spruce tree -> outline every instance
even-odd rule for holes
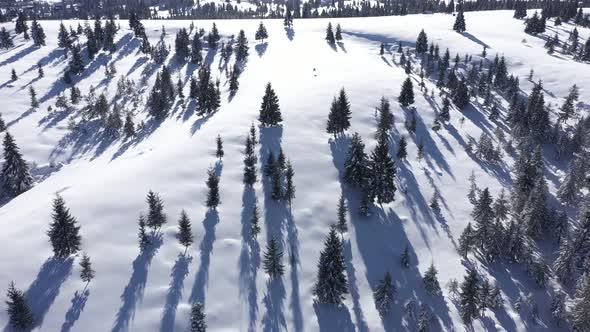
[[[379,204],[394,202],[395,197],[395,193],[397,189],[395,185],[396,168],[395,163],[389,155],[389,149],[386,137],[380,136],[374,151],[372,152],[369,164],[369,173],[370,175],[368,187],[370,197],[375,198]]]
[[[18,80],[18,77],[16,72],[14,68],[11,71],[11,80],[14,81]]]
[[[264,40],[268,38],[268,34],[266,29],[262,21],[261,21],[257,30],[255,34],[255,40],[262,40],[263,43],[264,41]]]
[[[271,180],[271,195],[274,200],[279,200],[284,197],[283,196],[282,177],[282,171],[278,165],[276,165],[271,175],[270,174]]]
[[[405,268],[409,268],[410,266],[411,261],[409,249],[409,245],[406,245],[400,256],[400,265]]]
[[[190,322],[190,332],[206,332],[207,325],[205,321],[206,317],[204,310],[205,310],[203,304],[197,302],[192,305],[191,309]]]
[[[331,23],[330,21],[326,29],[326,33],[325,40],[330,44],[335,44],[335,39]]]
[[[373,292],[376,307],[381,317],[386,317],[388,314],[394,301],[394,297],[396,292],[396,288],[392,281],[391,273],[386,272],[384,278],[380,280]]]
[[[331,105],[330,112],[328,118],[326,130],[327,132],[335,135],[338,134],[343,134],[350,126],[350,120],[351,116],[350,105],[344,89],[341,89],[338,98],[334,98]]]
[[[126,116],[124,124],[124,129],[125,137],[130,138],[134,137],[136,133],[135,129],[135,125],[133,121],[133,117],[131,113],[129,111]]]
[[[428,49],[428,39],[426,34],[423,29],[422,29],[417,38],[416,45],[416,49],[415,49],[417,54],[424,54]]]
[[[31,27],[31,32],[34,45],[39,47],[41,46],[45,46],[45,42],[46,36],[44,31],[42,27],[37,21],[36,19],[33,19]]]
[[[178,230],[177,237],[180,243],[187,249],[193,242],[193,237],[192,233],[191,222],[186,212],[183,209],[181,212],[180,218],[178,222]]]
[[[477,271],[471,267],[468,271],[466,276],[461,284],[460,299],[460,313],[463,320],[465,324],[470,324],[474,318],[478,317],[479,313],[479,308],[480,304],[478,300],[479,289]]]
[[[78,74],[83,72],[84,70],[84,63],[82,57],[80,53],[80,47],[77,45],[75,45],[71,47],[71,53],[72,53],[69,64],[68,71],[73,74]]]
[[[3,119],[2,118],[2,113],[0,113],[0,132],[2,132],[6,130],[6,125]]]
[[[201,53],[202,49],[202,45],[199,34],[195,33],[192,40],[191,44],[190,55],[190,60],[192,64],[194,64],[198,65],[202,62],[203,58]]]
[[[425,273],[423,280],[425,291],[429,294],[433,296],[438,295],[441,293],[441,289],[437,278],[437,274],[438,272],[433,263],[431,265]]]
[[[246,139],[246,144],[244,154],[245,154],[243,162],[244,162],[244,177],[243,181],[245,184],[252,185],[257,181],[256,169],[256,165],[257,159],[254,151],[254,147],[250,135]]]
[[[398,149],[396,153],[396,157],[400,160],[405,160],[407,156],[407,141],[405,137],[406,136],[402,136],[398,144]]]
[[[213,23],[212,28],[207,38],[208,39],[208,43],[210,48],[215,49],[217,48],[217,43],[219,42],[220,38],[220,36],[217,27],[215,23]]]
[[[466,26],[463,9],[460,5],[459,8],[454,25],[453,26],[453,30],[454,30],[459,33],[466,31]]]
[[[346,268],[344,258],[342,252],[342,244],[334,228],[333,227],[324,243],[324,248],[320,253],[316,283],[313,289],[313,293],[319,303],[339,305],[342,301],[344,297],[348,292],[347,280],[345,272]]]
[[[224,156],[223,143],[223,141],[220,135],[218,133],[216,140],[216,157],[220,159]]]
[[[209,208],[215,209],[220,203],[219,186],[219,177],[213,168],[208,169],[208,178],[206,184],[208,188],[208,192],[207,196],[206,205]]]
[[[575,105],[579,98],[579,88],[575,84],[570,88],[569,93],[560,109],[559,120],[562,121],[566,121],[570,118],[575,117],[576,111]]]
[[[295,197],[295,186],[293,181],[294,171],[290,161],[287,161],[287,163],[285,173],[285,187],[284,198],[289,204],[291,207],[292,201]]]
[[[343,39],[342,36],[342,32],[340,24],[338,23],[336,27],[335,35],[335,39],[338,41],[342,40]]]
[[[0,30],[0,48],[7,49],[14,47],[14,43],[10,34],[6,29],[7,28],[3,27]]]
[[[185,28],[181,28],[176,34],[175,45],[175,54],[178,61],[183,62],[188,58],[190,52],[189,47],[189,37],[188,33]]]
[[[475,235],[470,222],[468,224],[462,233],[459,238],[459,244],[458,251],[460,255],[464,258],[467,258],[468,253],[473,250],[474,243],[474,239]]]
[[[81,242],[81,237],[79,233],[80,227],[77,223],[77,221],[70,213],[69,209],[66,207],[65,202],[61,196],[57,195],[53,203],[53,207],[52,222],[50,223],[50,227],[47,233],[54,252],[55,257],[64,258],[76,253],[80,250]]]
[[[80,276],[81,280],[87,283],[88,284],[95,276],[95,272],[92,268],[90,257],[85,253],[83,253],[82,256],[81,260],[79,264],[81,268],[81,271]]]
[[[282,262],[283,253],[280,249],[277,242],[274,238],[271,238],[267,245],[263,260],[263,266],[265,271],[271,279],[280,278],[284,273],[284,266]]]
[[[6,132],[3,143],[4,153],[4,161],[0,175],[0,183],[5,193],[12,196],[16,196],[30,189],[33,185],[33,180],[29,172],[29,168],[18,148],[11,134]]]
[[[355,132],[351,138],[344,165],[344,181],[349,184],[354,186],[365,187],[369,174],[368,166],[369,164],[368,157],[364,150],[365,146],[360,135]]]
[[[568,285],[573,281],[575,268],[574,261],[574,249],[570,240],[563,238],[560,243],[558,254],[553,266],[555,275],[563,284]]]
[[[265,93],[260,109],[259,120],[263,126],[275,126],[281,123],[282,121],[278,98],[275,93],[270,82],[266,86]]]
[[[388,134],[393,127],[394,123],[394,118],[391,112],[389,101],[385,97],[381,97],[380,104],[377,110],[379,114],[379,119],[377,128],[377,137],[384,134]]]
[[[414,103],[414,100],[413,85],[411,80],[409,76],[404,82],[399,96],[398,99],[399,103],[403,106],[406,107]]]
[[[240,30],[239,34],[238,35],[236,46],[236,61],[239,62],[245,60],[248,55],[248,41],[245,35],[245,34],[244,30]]]
[[[429,331],[432,318],[431,317],[431,310],[427,304],[423,303],[420,310],[417,327],[418,331],[419,332],[427,332]]]
[[[33,315],[30,309],[26,298],[24,294],[20,289],[16,289],[14,282],[10,282],[9,287],[7,291],[7,298],[6,302],[7,306],[7,311],[9,322],[11,326],[17,329],[26,330],[32,327],[34,323]]]
[[[150,190],[147,196],[146,201],[148,205],[148,211],[146,225],[151,228],[155,231],[159,230],[166,222],[166,216],[163,210],[164,208],[164,203],[157,193]]]
[[[261,229],[259,223],[260,220],[258,207],[257,202],[255,200],[250,221],[250,232],[253,238],[256,239],[258,234],[259,234]]]
[[[450,120],[450,101],[446,95],[443,100],[443,106],[439,114],[439,117],[441,121],[446,122]]]
[[[590,278],[587,272],[586,274],[582,276],[574,298],[574,303],[572,313],[572,324],[575,331],[585,331],[590,330]]]
[[[343,194],[341,194],[339,200],[337,211],[338,218],[337,219],[336,228],[341,234],[343,237],[343,233],[348,231],[347,220],[347,214],[348,212],[345,200]]]

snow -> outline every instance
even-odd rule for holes
[[[468,32],[462,35],[451,30],[454,16],[442,14],[367,18],[295,20],[293,33],[286,33],[281,20],[264,20],[270,37],[266,46],[253,41],[259,20],[216,21],[221,34],[226,37],[244,29],[250,41],[250,55],[236,96],[229,101],[226,76],[218,74],[219,53],[208,53],[215,75],[221,77],[222,103],[220,111],[204,119],[178,108],[150,133],[132,142],[104,140],[98,134],[79,138],[68,134],[66,117],[49,115],[47,110],[63,86],[60,80],[68,63],[57,46],[58,21],[43,21],[48,45],[39,49],[17,37],[15,49],[0,52],[0,66],[5,82],[0,83],[1,112],[27,161],[39,164],[36,187],[0,207],[0,221],[4,226],[0,236],[0,286],[12,280],[26,292],[38,323],[35,331],[186,331],[192,300],[204,301],[208,327],[214,331],[255,330],[303,330],[307,331],[400,330],[414,326],[403,317],[403,305],[412,298],[431,306],[438,321],[433,330],[461,330],[464,326],[445,288],[443,298],[429,297],[422,288],[421,276],[434,261],[442,287],[453,277],[461,281],[466,269],[454,246],[470,218],[471,207],[467,199],[469,173],[474,170],[480,187],[489,187],[494,196],[510,185],[509,170],[513,160],[508,154],[500,166],[487,166],[471,158],[464,150],[468,135],[477,138],[482,131],[492,133],[496,126],[474,108],[464,112],[465,124],[460,124],[461,113],[453,109],[450,124],[436,134],[429,129],[435,114],[431,105],[417,89],[418,75],[413,73],[418,119],[417,137],[409,136],[403,124],[407,115],[395,100],[406,75],[389,54],[378,56],[380,42],[386,42],[394,53],[398,39],[406,46],[413,45],[421,28],[443,50],[480,55],[483,45],[488,45],[488,60],[497,53],[506,56],[509,72],[519,76],[522,90],[528,93],[533,85],[525,79],[532,67],[544,83],[546,102],[560,104],[571,84],[578,83],[581,101],[590,100],[588,64],[575,62],[565,55],[546,55],[543,39],[524,34],[522,22],[512,18],[512,11],[466,12]],[[398,184],[405,183],[407,195],[398,190],[395,203],[375,207],[371,219],[357,217],[358,194],[340,181],[347,139],[335,140],[324,131],[331,98],[344,86],[352,105],[352,131],[360,132],[370,152],[375,144],[375,109],[382,95],[390,99],[395,119],[394,141],[404,134],[408,139],[408,162],[399,165]],[[269,147],[276,152],[280,144],[295,168],[296,196],[291,210],[269,198],[269,188],[259,181],[251,191],[242,184],[242,150],[250,123],[255,123],[266,82],[271,82],[278,96],[284,120],[281,128],[262,129],[261,144],[256,147],[260,167]],[[479,263],[479,270],[499,282],[506,300],[505,311],[491,312],[474,323],[475,330],[521,331],[554,328],[549,321],[547,291],[535,288],[521,266],[497,263],[489,267]],[[314,304],[311,291],[316,277],[318,257],[331,224],[336,222],[337,200],[343,189],[352,219],[344,246],[350,292],[340,309]],[[125,21],[121,21],[116,54],[101,53],[86,69],[78,86],[84,95],[92,85],[114,97],[119,74],[140,82],[141,72],[150,72],[149,86],[155,77],[151,62],[142,57]],[[49,224],[52,199],[59,192],[80,223],[84,250],[91,256],[97,275],[84,294],[77,258],[65,261],[53,260],[46,233]],[[163,197],[169,222],[164,226],[162,243],[154,250],[140,253],[137,244],[137,217],[146,207],[145,196],[151,188]],[[259,261],[270,236],[282,240],[286,261],[291,253],[299,258],[295,266],[288,265],[282,280],[269,282]],[[373,302],[372,289],[389,270],[398,289],[391,316],[382,322]],[[513,310],[513,304],[519,295],[531,292],[539,302],[543,322],[536,326]],[[221,175],[221,204],[217,211],[208,211],[205,205],[207,168],[214,166]],[[244,234],[255,195],[262,210],[258,252],[252,251]],[[183,208],[192,220],[195,242],[186,255],[175,237],[177,221]],[[152,43],[158,40],[162,23],[167,28],[166,42],[173,45],[176,29],[190,25],[190,21],[143,21]],[[327,22],[342,24],[344,41],[331,48],[323,41]],[[563,174],[563,165],[547,163],[550,190],[554,193]],[[427,205],[435,189],[440,193],[442,217],[436,218]],[[41,103],[39,110],[29,110],[28,85],[34,85]],[[214,157],[216,135],[223,135],[226,155],[221,162]],[[398,257],[408,243],[413,260],[409,269],[401,268]],[[111,80],[104,79],[104,62],[115,60],[118,76]],[[180,74],[185,82],[195,68],[175,66],[174,82]],[[549,22],[549,35],[558,30],[563,41],[572,27],[566,24],[555,29]],[[426,160],[417,162],[417,140],[425,142]],[[43,62],[46,77],[37,79],[36,63]],[[198,21],[195,26],[209,30],[213,21]],[[18,72],[19,81],[9,81],[12,67]],[[0,311],[0,326],[7,325],[6,311]],[[589,29],[578,28],[584,41],[590,36]],[[142,110],[136,121],[147,115]],[[54,172],[48,165],[60,165]]]

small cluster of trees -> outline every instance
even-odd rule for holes
[[[337,40],[338,41],[342,40],[342,32],[341,27],[339,23],[337,24],[335,34],[330,21],[326,29],[326,33],[325,40],[330,44],[335,44]]]

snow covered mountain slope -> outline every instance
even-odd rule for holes
[[[40,182],[27,192],[0,206],[0,286],[12,280],[26,292],[37,322],[35,331],[186,331],[192,301],[205,302],[208,327],[213,331],[257,330],[398,331],[415,326],[403,314],[403,305],[412,299],[431,306],[436,317],[435,330],[461,330],[465,327],[446,289],[443,297],[429,297],[423,290],[421,276],[432,262],[438,267],[441,286],[453,278],[462,280],[466,265],[455,249],[459,235],[470,219],[471,206],[466,198],[469,174],[474,170],[480,187],[489,187],[495,197],[503,187],[509,188],[512,157],[507,154],[499,167],[482,164],[465,152],[469,134],[476,139],[482,131],[492,134],[497,126],[475,108],[451,112],[451,122],[437,133],[430,130],[435,109],[443,105],[438,95],[433,101],[416,91],[417,135],[409,135],[403,124],[408,114],[395,101],[406,76],[395,51],[397,42],[413,47],[419,31],[424,28],[430,39],[455,55],[473,54],[476,59],[486,44],[489,60],[497,53],[506,57],[509,72],[519,76],[522,90],[528,94],[533,84],[526,79],[531,68],[544,83],[546,102],[560,105],[571,84],[578,83],[581,101],[590,101],[588,64],[575,62],[563,54],[547,55],[543,39],[524,34],[522,21],[513,19],[511,11],[466,13],[468,32],[462,35],[451,30],[454,16],[441,14],[370,18],[295,20],[293,32],[285,32],[281,19],[264,21],[270,36],[266,45],[253,41],[259,21],[240,20],[216,22],[222,36],[236,35],[243,28],[250,41],[250,54],[236,95],[230,101],[225,73],[219,75],[220,53],[204,51],[204,56],[221,81],[222,105],[219,112],[204,118],[177,106],[160,125],[146,119],[147,127],[136,140],[109,139],[99,133],[71,134],[67,127],[67,114],[46,112],[64,86],[61,80],[68,61],[57,47],[58,22],[43,22],[48,45],[39,49],[17,37],[14,49],[0,52],[0,111],[27,161],[40,165],[33,173]],[[390,99],[395,120],[394,143],[404,134],[408,140],[409,161],[398,164],[398,191],[394,203],[374,207],[372,218],[357,217],[358,193],[340,181],[348,138],[335,139],[324,132],[330,103],[341,88],[345,88],[353,109],[351,132],[359,132],[371,151],[375,144],[376,108],[382,95]],[[259,181],[251,191],[242,184],[244,142],[251,123],[255,123],[266,83],[270,81],[278,96],[284,120],[281,128],[261,128],[260,144],[256,146],[260,166],[270,148],[276,153],[280,144],[294,167],[297,193],[291,209],[270,199],[269,184]],[[549,291],[535,288],[520,265],[500,264],[479,267],[502,287],[506,310],[490,311],[474,323],[474,329],[515,331],[557,329],[548,321]],[[336,220],[336,207],[341,190],[348,201],[351,222],[344,244],[349,291],[343,308],[314,304],[312,293],[320,250],[330,227]],[[86,68],[78,85],[85,95],[91,85],[114,96],[119,74],[139,82],[142,75],[148,74],[144,100],[155,78],[156,66],[138,51],[139,42],[122,20],[115,54],[101,53]],[[77,260],[54,260],[46,233],[55,192],[61,194],[81,226],[83,250],[91,256],[97,275],[84,294]],[[162,195],[168,219],[161,242],[153,250],[139,251],[137,241],[137,217],[146,210],[145,197],[150,189]],[[282,240],[286,260],[295,257],[280,281],[268,281],[260,262],[265,246],[270,237]],[[382,321],[375,307],[371,290],[389,270],[398,289],[392,315]],[[215,211],[205,208],[207,168],[214,167],[221,175],[221,206]],[[164,24],[167,42],[173,45],[175,32],[191,21],[143,21],[150,39],[157,42]],[[513,309],[517,297],[532,292],[540,307],[541,321],[535,325]],[[195,241],[186,254],[176,239],[176,222],[183,208],[192,220]],[[258,249],[246,237],[253,199],[258,199],[263,223]],[[341,23],[344,40],[331,48],[324,39],[327,22]],[[551,192],[555,192],[565,167],[548,160],[546,172]],[[179,75],[185,83],[195,69],[190,65],[179,66],[169,57],[174,82]],[[441,195],[442,216],[433,215],[427,204],[436,189]],[[214,155],[216,134],[223,136],[226,154],[220,162]],[[412,257],[410,269],[401,268],[398,257],[408,244]],[[28,88],[34,85],[41,104],[38,110],[30,110]],[[104,63],[114,62],[118,72],[114,79],[104,77]],[[418,162],[416,142],[424,142],[426,158]],[[555,29],[564,40],[572,26],[567,24]],[[379,56],[380,42],[388,43],[391,53]],[[42,62],[46,76],[37,79],[36,63]],[[194,21],[198,28],[210,29],[212,21]],[[6,311],[0,311],[0,326],[7,326]],[[590,36],[589,29],[578,28],[584,41]],[[16,82],[9,81],[12,67],[20,77]],[[149,117],[142,109],[135,120]],[[50,164],[62,164],[61,168],[43,167]],[[420,82],[417,73],[412,74],[415,83]],[[12,31],[14,24],[2,24]],[[427,80],[429,90],[436,84]]]

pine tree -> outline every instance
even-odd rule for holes
[[[254,205],[252,212],[252,216],[250,220],[250,231],[253,238],[256,239],[261,229],[260,230],[259,219],[259,214],[257,202],[255,200]]]
[[[409,268],[410,266],[410,261],[411,261],[409,249],[409,245],[406,245],[400,256],[400,265],[405,268]]]
[[[326,35],[325,40],[330,44],[335,44],[335,39],[331,23],[330,21],[326,29]]]
[[[14,68],[11,71],[11,80],[14,81],[18,80],[18,77],[16,72]]]
[[[207,207],[215,209],[220,203],[219,186],[219,177],[213,168],[208,169],[208,178],[206,182],[208,189],[206,204]]]
[[[24,12],[20,11],[19,13],[18,11],[17,18],[15,24],[15,33],[18,34],[27,34],[28,29],[27,20],[26,14]],[[27,39],[26,36],[25,39]]]
[[[559,120],[562,121],[567,121],[568,119],[576,116],[576,112],[575,105],[577,103],[579,96],[579,88],[575,84],[570,88],[569,93],[560,109]]]
[[[240,30],[239,34],[238,35],[236,49],[236,61],[239,62],[245,60],[248,55],[248,41],[245,35],[245,34],[244,30]]]
[[[133,117],[131,113],[129,111],[126,116],[124,124],[124,131],[126,138],[130,138],[134,137],[136,133],[135,129],[135,125],[133,121]]]
[[[31,27],[31,32],[34,45],[39,47],[41,46],[45,46],[45,42],[46,36],[44,31],[42,27],[37,21],[36,19],[33,19]]]
[[[496,199],[493,204],[493,213],[495,217],[503,221],[507,219],[508,218],[509,208],[509,203],[506,197],[504,189],[502,189],[499,195]]]
[[[3,143],[4,151],[4,161],[0,175],[0,184],[5,193],[12,196],[16,196],[30,189],[33,185],[33,180],[29,172],[29,168],[10,133],[6,132]]]
[[[340,232],[342,237],[344,232],[347,232],[348,229],[347,224],[347,212],[348,212],[345,200],[343,194],[341,194],[339,199],[338,208],[338,218],[336,226],[336,229]]]
[[[380,104],[377,110],[379,114],[379,119],[377,133],[377,138],[381,135],[386,134],[393,128],[394,122],[394,118],[391,112],[389,101],[385,97],[381,97]]]
[[[590,329],[590,278],[587,272],[586,274],[582,276],[574,298],[574,303],[572,313],[572,324],[575,331],[586,331]]]
[[[197,33],[196,33],[193,38],[191,43],[190,56],[190,62],[197,65],[201,63],[203,59],[201,53],[202,49],[202,45],[199,34]]]
[[[414,103],[414,100],[413,85],[411,80],[408,76],[404,82],[399,96],[398,99],[401,105],[406,107]]]
[[[205,321],[206,317],[204,310],[204,306],[201,303],[197,302],[192,305],[191,309],[190,322],[190,332],[206,332],[207,325]]]
[[[280,249],[277,242],[274,238],[271,238],[267,245],[265,255],[264,253],[263,266],[265,271],[271,279],[280,278],[284,273],[284,266],[282,262],[283,253]]]
[[[553,295],[551,304],[550,309],[551,315],[553,320],[558,327],[562,321],[566,319],[567,311],[566,313],[564,296],[563,295],[558,293]]]
[[[459,238],[459,244],[458,251],[461,255],[463,258],[467,258],[468,253],[472,250],[473,250],[474,242],[474,237],[475,235],[470,222],[468,224],[464,230]]]
[[[415,49],[417,54],[423,54],[427,52],[428,46],[428,39],[426,34],[423,29],[422,29],[417,38],[416,45],[416,49]]]
[[[208,39],[208,43],[210,48],[215,49],[217,48],[217,43],[219,42],[220,38],[220,36],[217,28],[215,23],[213,23],[212,28],[207,38]]]
[[[423,280],[425,291],[429,294],[433,296],[439,295],[441,293],[441,289],[437,278],[437,274],[438,272],[433,263],[431,265],[425,273]]]
[[[266,84],[265,94],[260,109],[259,120],[263,126],[275,126],[281,123],[282,121],[278,98],[272,88],[271,83]]]
[[[81,268],[81,271],[80,276],[81,280],[87,283],[88,284],[95,276],[95,272],[92,268],[90,257],[85,253],[83,253],[82,256],[81,260],[79,264]]]
[[[574,277],[574,252],[571,241],[566,238],[563,238],[560,243],[558,254],[553,266],[555,275],[563,284],[568,285],[573,281]]]
[[[14,47],[14,43],[10,34],[6,29],[7,28],[3,27],[0,30],[0,48],[7,49]]]
[[[333,304],[337,305],[342,302],[344,295],[348,293],[347,279],[345,272],[346,268],[342,251],[342,244],[333,227],[324,243],[324,248],[320,253],[320,257],[318,265],[317,281],[313,288],[313,292],[319,303]]]
[[[291,205],[292,201],[295,197],[295,186],[293,182],[294,171],[290,161],[287,161],[287,163],[285,173],[285,186],[284,199]]]
[[[139,229],[138,236],[140,249],[144,249],[146,246],[150,244],[150,241],[148,236],[146,232],[146,225],[145,218],[143,214],[140,214],[138,223],[139,227]]]
[[[440,206],[438,202],[438,193],[439,192],[435,191],[430,201],[429,206],[435,214],[440,212]]]
[[[402,136],[398,144],[398,149],[396,153],[396,157],[400,160],[405,160],[407,156],[407,141],[405,137],[406,136]]]
[[[243,182],[249,185],[253,185],[257,180],[256,169],[256,165],[257,159],[254,150],[254,142],[253,144],[251,138],[249,135],[246,139],[246,144],[244,154],[245,154],[243,162],[244,162],[244,177]]]
[[[428,332],[430,328],[431,320],[431,310],[427,304],[423,303],[421,306],[417,327],[418,328],[418,332]]]
[[[441,121],[446,122],[450,120],[450,101],[446,95],[443,100],[443,106],[439,114],[439,117]]]
[[[454,25],[453,26],[453,30],[454,30],[459,33],[464,33],[462,32],[466,31],[466,26],[463,9],[460,5],[459,8]]]
[[[33,315],[30,309],[25,296],[23,292],[15,287],[14,282],[10,282],[9,287],[7,291],[7,298],[6,302],[7,306],[7,312],[9,320],[9,324],[16,329],[20,329],[24,330],[28,329],[32,327],[34,323]]]
[[[216,140],[216,157],[220,159],[224,156],[223,143],[223,141],[220,135],[218,133]]]
[[[39,103],[36,96],[36,92],[33,86],[29,86],[29,91],[31,108],[37,108],[39,107]]]
[[[490,255],[492,247],[491,242],[493,231],[493,222],[495,217],[492,208],[493,200],[487,187],[481,193],[475,205],[471,215],[476,223],[475,232],[474,236],[475,236],[476,243],[483,252]]]
[[[175,53],[178,60],[178,61],[183,62],[188,58],[190,52],[189,47],[189,37],[188,33],[185,28],[181,28],[177,33],[176,35],[175,44]]]
[[[343,134],[350,126],[350,121],[351,115],[350,104],[347,97],[345,90],[341,88],[338,98],[334,98],[331,106],[327,124],[327,132],[335,135],[338,134]]]
[[[467,274],[464,279],[463,283],[461,284],[460,301],[460,313],[463,320],[466,324],[470,324],[474,318],[478,317],[479,313],[479,309],[480,305],[478,299],[479,289],[478,282],[478,278],[476,270],[472,268],[468,270]]]
[[[78,74],[83,72],[84,70],[84,63],[82,57],[80,53],[80,47],[77,45],[75,45],[71,47],[71,53],[72,53],[69,64],[68,71],[73,74]]]
[[[388,314],[394,301],[394,297],[396,292],[396,288],[392,281],[391,273],[386,272],[384,278],[380,280],[373,293],[375,304],[379,313],[381,317],[386,317]]]
[[[53,208],[52,221],[49,229],[47,233],[55,256],[59,258],[65,258],[79,251],[81,244],[81,237],[79,234],[80,226],[78,226],[77,221],[70,213],[68,208],[66,207],[65,202],[61,196],[57,195],[53,203]]]
[[[263,43],[264,41],[264,40],[268,38],[268,34],[266,29],[262,21],[261,21],[257,30],[255,34],[255,40],[262,40]]]
[[[146,201],[148,205],[148,211],[146,225],[151,228],[155,231],[159,230],[166,222],[166,216],[163,210],[164,208],[164,203],[157,193],[150,190],[147,196]]]
[[[364,150],[365,146],[360,135],[355,132],[351,138],[344,165],[344,178],[345,182],[351,185],[362,187],[365,187],[369,175],[368,170],[368,158]]]
[[[284,197],[283,196],[283,191],[281,177],[282,179],[282,170],[276,164],[270,176],[271,178],[271,195],[274,200],[279,200]]]
[[[178,230],[177,237],[180,243],[187,249],[193,242],[193,238],[190,219],[183,209],[181,212],[180,218],[178,222]]]
[[[0,113],[0,132],[2,132],[6,130],[6,125],[3,119],[2,118],[2,113]]]
[[[376,198],[379,204],[394,202],[396,189],[395,182],[396,170],[395,163],[389,155],[389,148],[385,136],[379,137],[377,145],[372,153],[368,168],[370,176],[368,185],[370,197],[372,198]]]

